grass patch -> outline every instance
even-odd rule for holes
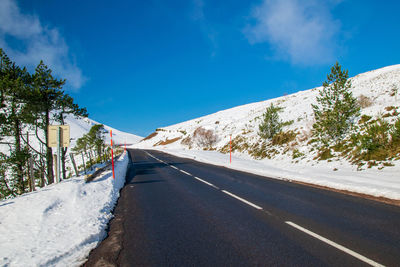
[[[318,152],[317,156],[313,159],[318,160],[327,160],[334,157],[334,155],[332,153],[330,148],[328,147],[321,147]]]
[[[273,136],[271,141],[272,145],[284,145],[296,139],[297,133],[291,130],[286,132],[282,131],[281,131]]]
[[[301,152],[297,149],[294,149],[292,153],[292,159],[294,159],[299,158],[304,156],[305,154]]]

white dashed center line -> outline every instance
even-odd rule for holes
[[[214,189],[219,189],[219,188],[211,183],[208,182],[202,179],[195,176],[194,177],[194,178],[201,182],[206,184],[210,186],[216,188]]]
[[[227,194],[232,197],[237,199],[257,209],[262,210],[262,207],[259,206],[238,196],[229,192],[225,190],[222,190],[223,193]]]

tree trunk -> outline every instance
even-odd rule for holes
[[[61,158],[62,168],[62,172],[63,180],[67,179],[66,178],[66,165],[65,167],[66,159],[66,154],[68,149],[67,147],[65,148],[62,147],[61,150],[62,150],[61,153]]]
[[[84,154],[85,153],[81,152],[83,164],[83,168],[85,175],[87,172],[86,171],[86,167],[84,159]]]
[[[89,166],[90,164],[90,169],[92,169],[92,163],[93,165],[92,159],[92,155],[90,149],[88,153],[89,155],[89,160],[90,162]]]
[[[50,111],[48,110],[46,110],[45,123],[45,130],[44,128],[46,143],[46,156],[47,172],[47,176],[48,184],[50,184],[54,183],[53,163],[52,150],[52,148],[48,146],[48,127],[50,123]]]
[[[13,102],[12,107],[12,115],[14,119],[13,124],[14,124],[14,128],[13,135],[14,133],[15,155],[15,164],[17,179],[17,184],[18,190],[20,194],[24,193],[25,189],[24,181],[23,180],[23,163],[21,157],[21,150],[20,129],[20,122],[16,114],[16,108]]]

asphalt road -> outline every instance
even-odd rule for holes
[[[115,210],[115,218],[110,222],[109,236],[90,255],[86,266],[289,266],[354,266],[373,265],[400,266],[400,208],[398,207],[329,191],[272,179],[177,157],[156,151],[129,150],[132,162],[127,173],[127,181]]]

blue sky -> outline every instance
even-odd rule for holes
[[[73,96],[78,104],[88,109],[91,118],[118,129],[145,136],[158,127],[166,126],[235,106],[281,96],[321,85],[333,64],[338,60],[351,76],[377,68],[400,63],[400,1],[341,0],[263,0],[253,1],[169,0],[123,1],[0,0],[0,45],[14,61],[31,69],[42,59],[51,67],[56,75],[67,79],[66,91]]]

